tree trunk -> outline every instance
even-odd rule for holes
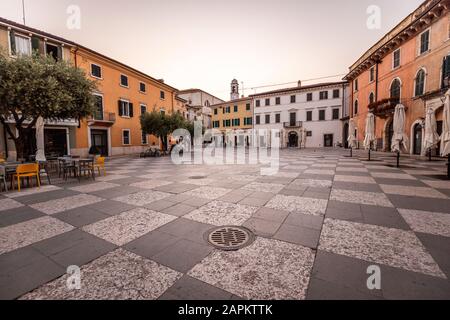
[[[17,160],[26,158],[24,157],[25,147],[25,143],[23,140],[23,136],[19,136],[19,138],[18,139],[14,139],[15,146],[16,150],[16,156]]]

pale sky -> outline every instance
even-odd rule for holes
[[[169,84],[179,89],[200,88],[228,101],[231,81],[234,77],[244,84],[244,88],[291,82],[347,73],[350,65],[365,51],[424,1],[421,0],[214,0],[25,0],[27,25],[74,41],[138,69],[156,78],[163,78]],[[22,22],[22,0],[0,0],[0,16],[18,22]],[[369,30],[365,24],[369,16],[366,11],[371,4],[381,7],[381,30]],[[65,25],[69,15],[65,12],[70,5],[78,5],[81,10],[81,29],[72,31]],[[335,78],[305,82],[309,83],[332,80],[341,80],[341,76]],[[256,92],[277,89],[272,87],[257,90]],[[254,90],[246,89],[245,95],[252,94]]]

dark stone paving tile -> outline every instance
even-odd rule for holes
[[[185,215],[196,209],[195,207],[189,206],[182,203],[181,204],[177,204],[161,211],[164,213],[180,217]]]
[[[203,237],[204,233],[213,228],[213,226],[206,224],[183,218],[179,218],[159,228],[158,231],[168,233],[177,237],[190,240],[202,244],[206,243]]]
[[[327,297],[328,293],[333,296],[338,294],[339,288],[345,288],[343,294],[350,298],[354,295],[355,299],[367,296],[372,296],[382,298],[382,292],[379,290],[369,290],[367,287],[367,280],[370,275],[367,272],[367,268],[372,264],[368,262],[361,260],[326,252],[318,249],[312,272],[311,277],[323,281],[311,284],[315,286],[312,291],[308,290],[308,297],[318,297],[322,296]],[[325,292],[328,290],[332,291],[329,293]],[[383,274],[382,277],[382,283],[383,281]],[[383,283],[380,285],[383,287]]]
[[[321,231],[324,218],[320,216],[316,216],[304,214],[296,213],[291,213],[284,222],[286,224],[294,226],[306,228]]]
[[[118,187],[100,191],[92,192],[89,194],[96,196],[106,199],[112,199],[117,197],[124,196],[130,194],[136,193],[141,191],[145,191],[145,189],[140,188],[136,187],[126,186],[121,186],[123,187]],[[111,183],[115,183],[115,181],[111,181]]]
[[[446,275],[449,280],[450,278],[450,238],[436,235],[421,233],[416,233],[417,236],[437,263],[441,269]]]
[[[23,222],[45,216],[45,214],[30,207],[26,206],[25,207],[21,207],[13,209],[0,212],[0,227],[4,227]]]
[[[163,200],[159,200],[146,205],[144,205],[144,207],[154,211],[162,212],[161,211],[176,205],[177,203],[170,201],[169,201],[165,199],[161,199]]]
[[[377,300],[382,298],[362,292],[358,291],[353,288],[342,285],[313,277],[311,276],[307,292],[306,300]]]
[[[213,200],[208,199],[195,197],[191,197],[191,198],[185,201],[183,201],[183,204],[191,206],[198,208],[203,206],[212,201]]]
[[[406,230],[410,230],[409,226],[395,208],[381,207],[379,206],[361,205],[361,209],[364,223],[369,224],[377,225],[386,227]]]
[[[181,278],[171,287],[158,299],[163,300],[220,300],[230,300],[233,296],[231,293],[210,285],[194,278],[185,275]]]
[[[201,244],[188,240],[183,239],[168,247],[159,253],[153,256],[152,259],[153,260],[172,269],[176,270],[183,273],[187,272],[193,267],[200,262],[213,251],[213,247]]]
[[[363,217],[360,205],[351,203],[341,202],[331,200],[329,201],[325,216],[328,218],[345,220],[357,222],[363,222]]]
[[[124,248],[129,251],[133,252],[139,255],[150,259],[152,257],[168,247],[176,243],[180,238],[176,236],[156,230],[149,233],[125,245]]]
[[[423,182],[419,180],[399,179],[379,178],[374,177],[374,180],[379,184],[393,185],[406,186],[423,187],[427,187],[429,186],[423,183]]]
[[[119,184],[123,186],[127,186],[133,183],[136,183],[146,181],[146,179],[139,178],[135,177],[129,177],[127,178],[119,179],[111,181],[111,183]],[[129,174],[124,174],[127,175]]]
[[[60,212],[52,216],[72,225],[76,227],[82,227],[96,222],[105,219],[110,216],[106,214],[88,207],[77,208],[72,210]]]
[[[93,209],[102,213],[104,213],[111,216],[120,214],[124,212],[129,211],[137,207],[132,205],[130,205],[122,202],[111,200],[107,200],[109,201],[104,201],[100,202],[87,206],[87,208]]]
[[[245,198],[239,202],[239,204],[251,206],[257,207],[261,207],[265,205],[269,200],[267,199],[255,198],[251,197],[247,197]]]
[[[36,250],[30,247],[25,247],[6,254],[0,255],[0,299],[5,300],[9,300],[18,298],[26,293],[35,289],[40,286],[61,276],[67,271],[62,267]]]
[[[275,222],[277,221],[272,221],[255,218],[250,218],[242,225],[245,227],[253,231],[256,235],[266,237],[271,237],[277,232],[280,227],[282,223],[281,221]]]
[[[278,210],[265,207],[261,207],[256,213],[254,213],[252,217],[265,220],[282,223],[290,213],[286,211]]]
[[[302,188],[296,189],[291,187],[287,187],[283,189],[277,194],[279,194],[289,196],[294,196],[301,197],[304,193],[306,190],[306,188]]]
[[[450,189],[435,189],[449,197],[450,199]]]
[[[389,194],[386,194],[389,199],[393,204],[397,208],[410,209],[428,211],[437,212],[450,213],[450,200],[444,199],[428,198],[405,196]]]
[[[81,193],[70,190],[67,190],[63,189],[64,190],[55,190],[55,191],[36,194],[20,197],[13,200],[15,200],[23,204],[28,205],[58,199],[73,196],[80,194]]]
[[[32,247],[65,268],[71,265],[81,266],[92,261],[101,256],[115,249],[115,245],[80,230],[77,229],[58,236],[33,244]]]
[[[176,183],[172,184],[155,188],[154,189],[154,190],[164,192],[175,194],[179,194],[198,188],[199,186],[188,184],[179,183]]]
[[[303,193],[302,197],[306,197],[310,198],[319,199],[328,200],[330,195],[329,193],[321,193],[313,192],[308,190]]]
[[[297,244],[314,249],[317,248],[320,236],[320,231],[313,229],[300,226],[291,225],[283,223],[276,233],[273,238],[279,240],[292,243]]]

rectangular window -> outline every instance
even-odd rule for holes
[[[128,87],[129,86],[128,77],[125,75],[121,75],[120,80],[120,85],[124,87]]]
[[[265,106],[270,106],[270,99],[265,99]]]
[[[239,119],[235,119],[235,126],[240,126],[240,119],[238,118]]]
[[[359,90],[359,86],[358,79],[355,79],[354,82],[354,91],[358,91]]]
[[[119,116],[124,117],[131,117],[133,116],[132,105],[130,102],[123,100],[119,100]]]
[[[307,93],[307,101],[312,101],[313,99],[313,93]]]
[[[281,103],[281,98],[280,97],[276,97],[275,101],[276,99],[275,103],[276,105],[280,105]]]
[[[255,121],[258,126],[260,123],[260,117],[258,114],[255,118]]]
[[[142,115],[146,114],[147,110],[147,106],[145,104],[141,104],[140,107],[141,115]]]
[[[339,118],[339,109],[335,108],[337,109],[333,109],[333,111],[332,116],[333,120],[338,120]]]
[[[122,139],[123,145],[129,145],[131,144],[130,131],[129,129],[124,129],[122,132]]]
[[[95,100],[95,104],[94,115],[93,115],[95,120],[103,120],[103,96],[95,94],[94,93]]]
[[[147,145],[148,143],[148,138],[147,134],[143,131],[142,132],[141,141],[142,145]]]
[[[324,121],[325,119],[325,110],[319,110],[319,121]]]
[[[227,107],[226,108],[226,113],[231,113],[231,107],[229,106]]]
[[[281,121],[281,115],[280,114],[276,114],[275,117],[275,123],[280,123]]]
[[[244,125],[252,125],[252,118],[250,117],[246,118],[244,118]]]
[[[15,56],[22,55],[30,56],[32,52],[31,40],[29,37],[18,35],[11,31],[10,35],[11,39],[11,55]]]
[[[429,51],[430,45],[430,30],[427,30],[421,34],[420,37],[420,54],[423,54]]]
[[[95,64],[91,64],[91,76],[100,79],[102,79],[102,70],[101,66]]]
[[[374,66],[370,68],[369,73],[369,82],[373,82],[375,79],[375,66]]]
[[[246,111],[250,111],[251,110],[251,106],[248,102],[248,104],[246,104]]]
[[[231,120],[226,120],[227,127],[231,127]]]
[[[335,89],[334,91],[333,89],[333,98],[335,99],[340,98],[340,91],[339,89]]]
[[[314,112],[311,111],[307,111],[307,121],[312,121],[312,113]]]
[[[260,100],[256,100],[255,103],[256,107],[260,107]]]
[[[236,104],[234,107],[234,111],[235,113],[238,112],[238,107]]]
[[[146,84],[141,82],[140,85],[140,92],[145,93],[146,91]]]
[[[294,95],[293,94],[290,98],[290,102],[293,103],[297,102],[296,101],[296,96]]]
[[[160,91],[160,98],[161,100],[165,100],[165,92],[164,91]]]
[[[323,100],[329,99],[328,98],[328,91],[321,91],[320,94],[320,98],[318,99]]]
[[[265,115],[265,122],[266,124],[270,124],[270,115]]]
[[[312,131],[307,131],[306,133],[307,137],[312,137]]]
[[[395,69],[399,67],[400,67],[401,61],[401,53],[400,49],[397,49],[397,50],[393,52],[393,67],[391,68]]]
[[[218,113],[218,109],[216,109],[218,108],[214,109],[214,115],[217,115]]]

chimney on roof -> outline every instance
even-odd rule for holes
[[[164,79],[158,79],[159,82],[164,83]]]
[[[298,87],[301,87],[302,85],[302,83],[300,79],[298,82]]]

